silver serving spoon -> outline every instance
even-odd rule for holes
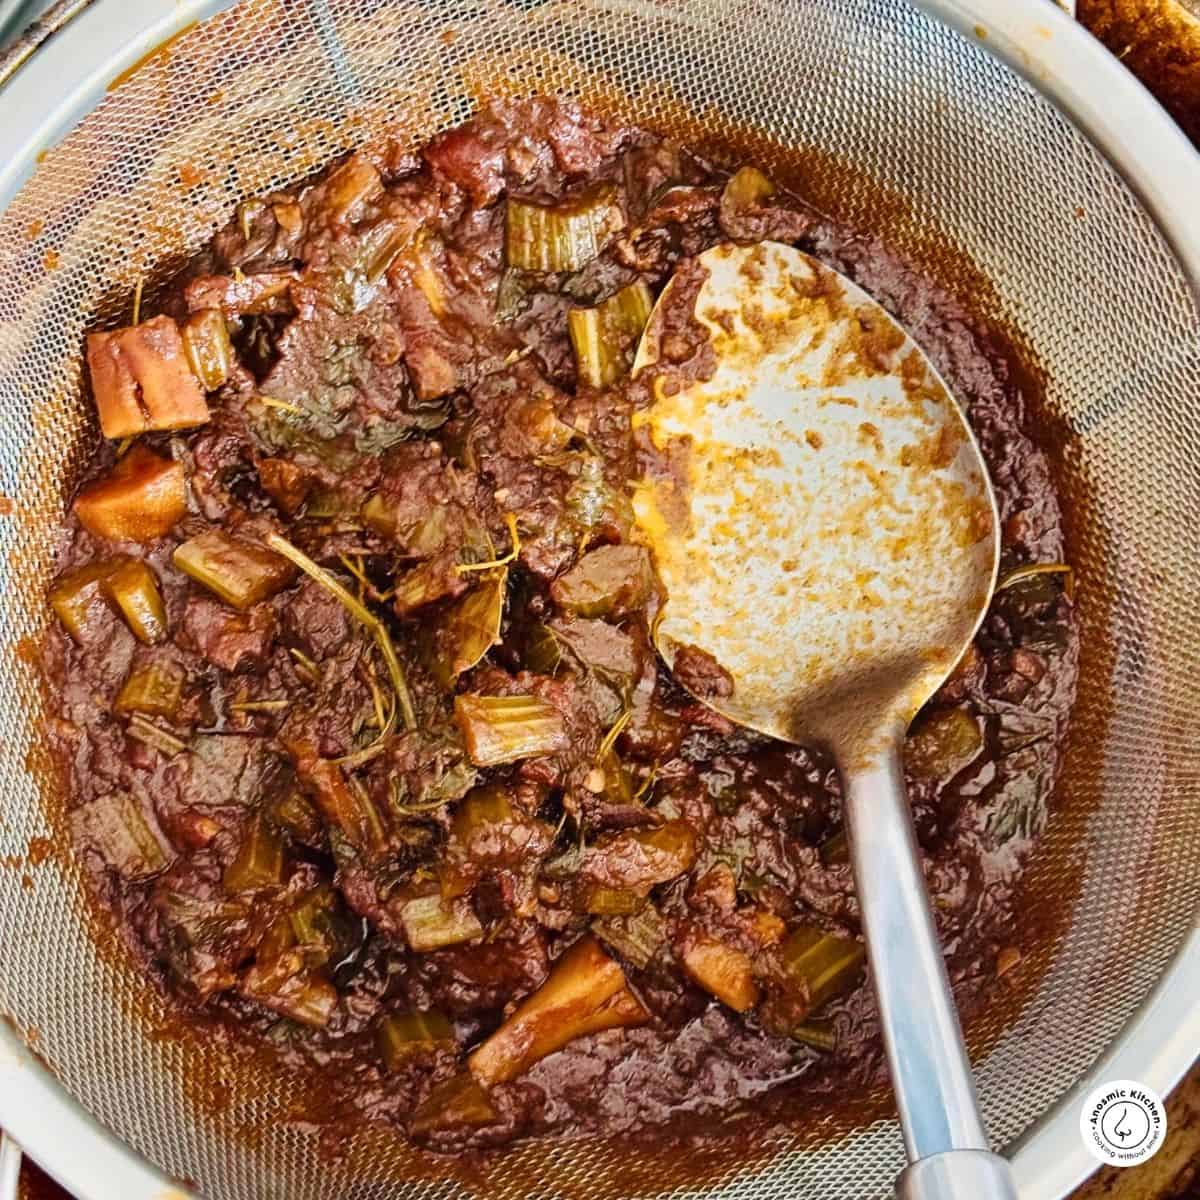
[[[708,332],[713,359],[705,379],[688,379],[672,366],[664,322],[679,275],[660,297],[639,349],[634,371],[653,366],[654,401],[634,419],[660,452],[662,466],[639,484],[633,501],[640,535],[654,553],[667,596],[654,639],[669,666],[684,646],[708,652],[733,681],[699,697],[735,722],[788,741],[825,747],[839,764],[857,893],[909,1165],[898,1180],[897,1193],[908,1200],[1006,1200],[1016,1195],[1007,1162],[989,1148],[918,861],[900,764],[906,726],[951,671],[979,627],[994,585],[999,549],[997,512],[985,466],[965,418],[929,361],[902,328],[859,287],[795,248],[770,242],[747,247],[717,245],[698,259],[707,274],[695,301],[694,320]]]

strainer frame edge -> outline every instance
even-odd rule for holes
[[[1073,121],[1122,176],[1167,239],[1200,302],[1200,209],[1189,212],[1188,199],[1200,194],[1200,157],[1153,97],[1115,58],[1048,0],[915,0],[916,6],[988,50],[1029,81]],[[59,0],[32,41],[25,38],[0,59],[0,95],[7,101],[24,94],[21,117],[0,127],[0,208],[6,207],[31,172],[37,152],[69,129],[102,99],[110,81],[154,47],[196,21],[232,6],[237,0],[141,0],[136,13],[110,0]],[[1200,1051],[1200,1014],[1183,999],[1200,993],[1200,920],[1150,994],[1077,1088],[1010,1148],[1024,1197],[1060,1200],[1097,1168],[1075,1134],[1078,1097],[1105,1071],[1105,1078],[1131,1073],[1161,1093],[1169,1092]],[[0,1121],[61,1184],[87,1200],[190,1200],[195,1194],[160,1173],[94,1120],[28,1052],[18,1032],[0,1021]],[[52,46],[63,52],[51,65],[47,51]],[[43,102],[47,94],[61,97],[50,107]],[[1166,1025],[1170,1037],[1155,1033]]]

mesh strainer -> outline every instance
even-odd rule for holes
[[[78,392],[81,332],[123,315],[137,273],[160,279],[227,218],[237,197],[293,181],[387,124],[418,141],[467,115],[481,92],[564,91],[604,100],[645,123],[743,144],[837,218],[881,233],[1004,327],[1046,393],[1040,438],[1057,448],[1084,619],[1083,684],[1066,776],[1027,886],[1026,906],[1052,918],[1022,967],[1025,982],[968,1027],[988,1127],[1012,1149],[1023,1196],[1059,1197],[1090,1165],[1076,1134],[1078,1088],[1131,1075],[1165,1092],[1200,1047],[1200,938],[1194,924],[1200,890],[1200,759],[1195,680],[1200,669],[1200,315],[1191,286],[1200,276],[1200,163],[1138,84],[1045,0],[910,4],[895,0],[290,0],[69,0],[58,8],[64,27],[6,87],[0,133],[0,490],[14,502],[0,525],[0,1001],[0,1121],[70,1188],[90,1200],[145,1200],[202,1193],[211,1200],[446,1197],[479,1186],[419,1159],[389,1134],[362,1131],[333,1163],[319,1157],[316,1134],[282,1118],[310,1099],[268,1066],[238,1060],[201,1035],[161,1036],[169,1016],[122,955],[99,939],[38,772],[39,695],[28,650],[41,624],[53,526],[92,432]],[[797,1113],[780,1101],[780,1129],[672,1159],[603,1142],[521,1146],[489,1169],[484,1187],[494,1197],[706,1195],[860,1200],[885,1195],[904,1160],[895,1122],[860,1112]],[[130,76],[122,73],[171,34],[180,35]]]

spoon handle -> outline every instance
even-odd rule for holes
[[[897,746],[892,746],[873,761],[842,768],[847,826],[859,902],[886,1050],[910,1167],[901,1177],[899,1194],[906,1200],[969,1196],[974,1200],[1016,1200],[1008,1163],[990,1150],[920,866]]]

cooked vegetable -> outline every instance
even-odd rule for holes
[[[177,323],[165,315],[134,326],[110,332],[89,334],[87,341],[87,358],[102,431],[106,438],[118,439],[149,431],[181,429],[203,424],[210,418],[204,394],[189,365]]]
[[[669,881],[688,871],[695,862],[697,852],[696,831],[685,821],[676,819],[654,829],[628,830],[603,837],[584,851],[580,871],[588,883],[610,888],[636,891],[644,897],[654,885]]]
[[[338,994],[334,986],[319,973],[304,969],[302,955],[296,951],[288,951],[274,958],[258,962],[248,970],[243,978],[241,990],[244,995],[271,1010],[308,1027],[319,1029],[328,1025],[337,1008]]]
[[[205,390],[209,392],[217,390],[228,378],[234,362],[234,353],[224,315],[219,309],[203,309],[191,315],[183,326],[182,337],[189,365]]]
[[[644,547],[627,544],[602,546],[588,553],[551,585],[551,597],[562,610],[580,617],[617,618],[643,606],[654,589],[654,576],[648,553]]]
[[[327,929],[327,917],[337,903],[337,899],[331,889],[322,885],[311,893],[290,912],[288,919],[289,927],[296,942],[309,947],[319,947],[325,945]]]
[[[383,189],[383,182],[379,172],[369,161],[355,153],[329,176],[325,183],[326,199],[325,211],[332,219],[343,220],[359,205],[379,195]]]
[[[84,488],[75,501],[74,510],[82,525],[95,536],[111,540],[150,542],[165,536],[184,515],[187,504],[186,482],[183,464],[159,456],[142,446],[133,446],[116,464],[109,476]]]
[[[49,595],[50,604],[61,623],[75,641],[85,643],[103,628],[103,616],[110,611],[103,588],[104,582],[119,564],[110,560],[89,564],[65,574],[56,582]]]
[[[156,577],[151,567],[140,560],[129,560],[120,564],[104,581],[104,592],[117,606],[132,632],[144,643],[153,644],[163,640],[168,634],[166,613]]]
[[[983,736],[975,719],[963,709],[955,707],[929,710],[918,716],[906,738],[904,750],[905,764],[913,775],[923,778],[945,778],[958,772],[977,756],[983,748]]]
[[[780,948],[780,959],[792,991],[805,1000],[808,1013],[817,1009],[829,1000],[852,989],[860,977],[865,957],[865,948],[857,941],[832,935],[812,926],[803,926],[790,933]]]
[[[444,555],[425,560],[397,579],[392,592],[393,611],[402,618],[410,616],[426,606],[451,597],[464,591],[468,585],[447,560]]]
[[[256,951],[256,961],[265,964],[280,957],[295,946],[296,940],[289,922],[286,918],[279,918],[270,925],[260,941]]]
[[[283,882],[284,858],[282,836],[277,828],[262,818],[255,818],[249,825],[239,851],[224,873],[223,882],[229,892],[246,892],[279,885]]]
[[[427,1098],[415,1109],[409,1126],[412,1133],[420,1135],[438,1131],[488,1125],[498,1119],[498,1114],[484,1089],[471,1073],[464,1072],[434,1087]]]
[[[506,592],[507,572],[502,571],[484,579],[469,593],[450,607],[441,624],[433,633],[429,666],[434,676],[443,687],[450,687],[457,676],[475,666],[499,640]]]
[[[696,852],[696,841],[695,832],[687,821],[675,818],[654,829],[634,832],[631,836],[642,847],[671,860],[678,865],[679,873],[690,869],[695,860]]]
[[[309,787],[323,819],[360,851],[374,853],[382,850],[386,842],[386,832],[379,814],[364,788],[353,786],[337,763],[320,757],[313,743],[302,741],[289,744],[287,748],[295,763],[298,776]]]
[[[333,760],[350,771],[372,761],[384,752],[395,727],[397,706],[394,697],[389,697],[389,702],[385,704],[383,694],[375,683],[370,675],[368,679],[372,692],[374,711],[374,719],[378,733],[368,745]]]
[[[287,921],[293,942],[301,948],[306,965],[313,967],[330,967],[336,978],[339,971],[351,966],[363,942],[362,919],[353,917],[346,911],[332,888],[322,885],[305,896],[289,913]]]
[[[564,659],[564,647],[555,632],[549,625],[537,623],[528,631],[522,656],[524,664],[528,669],[537,673],[552,676],[556,674]]]
[[[296,570],[284,558],[262,547],[232,536],[219,529],[214,529],[190,539],[174,550],[173,561],[178,568],[232,606],[243,611],[268,598],[290,584],[296,576]]]
[[[331,575],[291,543],[277,534],[269,534],[266,544],[288,559],[339,600],[348,611],[365,627],[375,640],[384,659],[406,728],[411,730],[416,728],[416,717],[406,680],[386,626]]]
[[[263,396],[257,396],[256,401],[259,405],[296,416],[303,416],[305,410],[300,406],[292,402],[275,397]]]
[[[366,526],[383,537],[393,537],[397,531],[397,520],[394,507],[380,494],[374,494],[367,499],[361,510],[361,519]]]
[[[754,980],[751,960],[745,953],[703,933],[689,935],[677,950],[686,973],[699,985],[736,1012],[744,1012],[758,1004],[759,990]]]
[[[999,592],[1015,586],[1020,586],[1040,576],[1062,576],[1063,591],[1070,600],[1074,596],[1074,572],[1072,567],[1066,563],[1050,562],[1027,564],[1010,570],[997,582],[995,591]]]
[[[273,809],[274,818],[294,837],[303,844],[311,846],[320,846],[325,840],[324,829],[319,814],[305,796],[299,790],[291,790],[277,801]]]
[[[493,557],[485,561],[462,563],[456,567],[456,571],[460,574],[476,573],[490,571],[507,566],[518,559],[521,551],[521,546],[516,516],[512,513],[506,513],[505,519],[510,535],[510,550],[501,557]]]
[[[173,720],[178,714],[181,705],[185,671],[180,665],[166,661],[156,661],[132,671],[125,681],[114,705],[114,710],[121,715],[136,713]]]
[[[384,1017],[376,1027],[376,1041],[379,1053],[389,1071],[395,1072],[415,1053],[426,1052],[442,1045],[454,1046],[455,1041],[453,1027],[445,1016],[437,1010],[415,1010],[407,1012],[394,1013]]]
[[[662,916],[653,905],[647,903],[640,911],[629,916],[607,917],[594,921],[592,925],[593,931],[622,956],[639,969],[645,969],[659,953],[667,940],[667,931]]]
[[[632,503],[628,490],[611,482],[605,475],[603,462],[598,456],[590,454],[584,457],[578,476],[572,484],[565,497],[566,509],[583,532],[583,545],[602,534],[606,538],[626,538],[633,524],[634,518]]]
[[[647,903],[646,896],[632,889],[616,889],[597,884],[590,884],[584,889],[583,900],[584,911],[597,916],[627,916],[639,912]]]
[[[584,936],[562,955],[541,987],[523,1002],[502,1026],[471,1055],[468,1063],[474,1076],[488,1085],[505,1082],[527,1071],[534,1063],[579,1037],[606,1029],[646,1023],[650,1015],[628,988],[621,967],[608,956],[594,937]]]
[[[477,766],[495,766],[531,757],[558,753],[567,749],[569,744],[564,720],[560,711],[547,701],[534,696],[486,696],[466,693],[454,697],[454,714],[471,762]]]
[[[463,799],[454,815],[451,826],[454,837],[461,845],[468,846],[477,834],[485,830],[489,825],[504,824],[513,820],[513,809],[503,789],[493,784],[475,789]]]
[[[644,328],[653,306],[653,298],[646,284],[639,281],[622,289],[596,307],[571,309],[568,313],[568,329],[575,355],[579,379],[594,388],[606,388],[627,373],[632,358],[631,349]]]
[[[445,900],[439,893],[410,899],[400,911],[400,921],[410,946],[415,952],[425,952],[468,941],[482,936],[483,928],[466,899]]]
[[[412,230],[402,226],[398,228],[387,221],[382,221],[363,230],[360,243],[361,251],[355,255],[356,265],[371,286],[381,281],[404,249],[412,244],[414,237]]]
[[[747,165],[740,168],[726,183],[723,193],[723,201],[738,210],[749,208],[762,203],[776,193],[777,188],[770,178],[754,166]]]
[[[527,307],[528,299],[532,290],[531,279],[525,272],[517,269],[509,269],[504,272],[497,285],[495,307],[495,319],[502,323],[514,319]]]
[[[508,266],[520,269],[543,272],[571,272],[579,270],[598,255],[610,237],[624,226],[624,216],[615,200],[615,190],[608,185],[587,190],[573,201],[554,207],[546,207],[510,198],[507,203],[505,249]]]
[[[188,747],[185,742],[164,730],[139,713],[131,715],[127,728],[128,735],[134,738],[170,757],[185,751]]]
[[[440,763],[435,772],[417,779],[394,776],[395,786],[390,798],[392,811],[403,819],[418,813],[431,811],[463,798],[476,783],[479,773],[464,760],[461,748],[450,740],[449,732],[432,737],[428,745],[441,746]]]
[[[431,313],[436,317],[444,316],[448,294],[447,285],[437,267],[439,252],[444,252],[441,240],[427,230],[423,229],[417,232],[410,245],[394,256],[403,262],[413,283],[425,299]],[[415,381],[419,395],[426,399],[433,399],[442,389],[436,386],[424,386],[429,382],[419,378]]]
[[[597,759],[597,764],[589,774],[585,782],[585,787],[604,798],[605,802],[615,809],[631,808],[639,802],[634,790],[632,777],[622,764],[615,752],[610,749],[602,750]]]
[[[791,1035],[794,1039],[811,1048],[826,1053],[832,1052],[836,1047],[836,1037],[832,1022],[825,1020],[811,1020],[802,1022],[792,1029]]]
[[[259,700],[233,701],[228,706],[228,712],[242,714],[268,714],[285,712],[291,705],[291,701],[284,699],[264,699]]]
[[[82,840],[97,851],[109,867],[128,880],[143,879],[164,870],[175,856],[168,842],[156,826],[152,825],[132,795],[126,792],[117,792],[97,799],[70,813],[73,827]]]

